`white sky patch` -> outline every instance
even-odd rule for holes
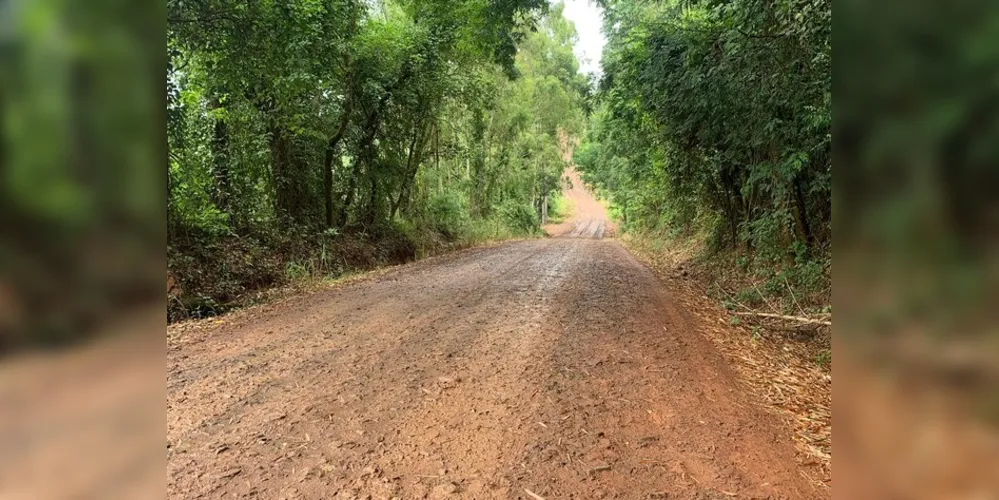
[[[564,16],[575,24],[578,40],[574,47],[574,52],[579,60],[581,73],[596,73],[599,77],[602,73],[600,64],[603,47],[606,41],[602,31],[602,9],[590,0],[564,0],[565,5]]]

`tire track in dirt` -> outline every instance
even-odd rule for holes
[[[558,423],[528,456],[544,458],[533,462],[550,477],[547,498],[566,498],[588,485],[593,497],[641,498],[823,498],[798,473],[787,432],[760,411],[740,389],[733,371],[706,340],[696,333],[697,323],[676,305],[649,270],[641,266],[617,243],[580,241],[590,256],[590,265],[573,276],[558,319],[564,330],[555,348],[554,375],[547,388],[552,401],[544,418]]]
[[[563,194],[571,206],[572,212],[565,220],[557,224],[549,224],[543,228],[546,234],[556,237],[601,239],[607,234],[613,235],[614,229],[613,225],[608,219],[604,208],[584,184],[579,173],[574,169],[567,169],[562,184]]]
[[[188,498],[254,495],[270,498],[393,498],[518,498],[526,488],[550,498],[641,497],[665,492],[677,498],[712,498],[708,495],[812,499],[808,484],[797,479],[793,451],[769,417],[752,406],[721,359],[696,332],[696,322],[675,306],[653,276],[613,241],[554,239],[518,242],[457,255],[453,259],[407,266],[381,277],[280,304],[259,314],[174,334],[169,353],[169,489],[172,496]]]
[[[717,351],[699,334],[700,320],[685,311],[655,277],[616,242],[585,237],[522,241],[465,251],[404,266],[353,283],[207,321],[168,328],[168,494],[178,498],[528,498],[527,489],[550,500],[558,498],[827,498],[799,475],[789,432],[754,404]],[[599,239],[606,224],[601,208],[568,232]],[[600,207],[586,191],[577,206]]]

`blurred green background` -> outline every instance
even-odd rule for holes
[[[847,498],[992,498],[999,490],[999,447],[995,443],[999,412],[999,258],[996,242],[999,226],[999,42],[999,6],[994,2],[873,2],[848,0],[837,2],[834,20],[834,203],[834,283],[836,383],[834,389],[837,492]]]
[[[834,145],[834,293],[837,379],[845,360],[896,384],[907,403],[885,408],[885,414],[902,432],[944,422],[916,401],[929,395],[939,395],[956,414],[939,445],[921,449],[938,460],[974,457],[974,466],[963,467],[946,492],[993,491],[999,454],[994,446],[974,455],[963,451],[991,441],[961,437],[965,428],[999,420],[999,342],[997,338],[999,263],[996,241],[999,227],[999,42],[999,6],[992,2],[964,1],[949,2],[844,0],[837,3],[834,19],[833,137]],[[32,345],[59,345],[92,335],[120,314],[146,302],[164,302],[165,260],[166,97],[165,10],[163,3],[118,1],[6,0],[0,3],[0,352]],[[837,440],[838,492],[852,469],[859,478],[884,485],[891,477],[912,478],[912,458],[901,448],[881,448],[884,459],[865,469],[854,464],[872,459],[863,438],[872,421],[841,410],[865,395],[864,385],[834,385],[838,428],[857,431]],[[900,481],[895,491],[917,491],[904,497],[934,498],[936,489],[921,487],[937,478],[932,459],[916,481]],[[881,467],[891,468],[896,475],[880,475]]]
[[[28,345],[55,345],[86,336],[125,307],[161,298],[164,262],[165,206],[165,8],[159,3],[119,1],[8,0],[0,3],[0,352]]]
[[[943,337],[994,333],[997,277],[996,232],[999,227],[999,168],[999,108],[999,11],[989,2],[953,2],[944,8],[925,2],[868,2],[849,0],[840,3],[835,22],[834,136],[836,163],[834,203],[837,250],[836,278],[878,297],[874,303],[851,296],[837,297],[858,309],[845,311],[844,333],[890,333],[907,324]],[[874,319],[880,323],[866,327],[860,322]]]

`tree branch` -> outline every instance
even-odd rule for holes
[[[793,316],[769,313],[755,312],[734,312],[733,314],[740,316],[754,316],[780,319],[791,320],[809,324],[818,324],[831,326],[832,322],[828,320],[822,320],[799,316]]]

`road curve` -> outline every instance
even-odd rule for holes
[[[473,249],[400,267],[351,284],[239,312],[215,321],[175,325],[168,330],[168,492],[171,498],[547,498],[682,498],[826,498],[799,475],[789,433],[742,391],[721,355],[699,333],[700,321],[682,309],[651,272],[614,240],[550,238]]]

